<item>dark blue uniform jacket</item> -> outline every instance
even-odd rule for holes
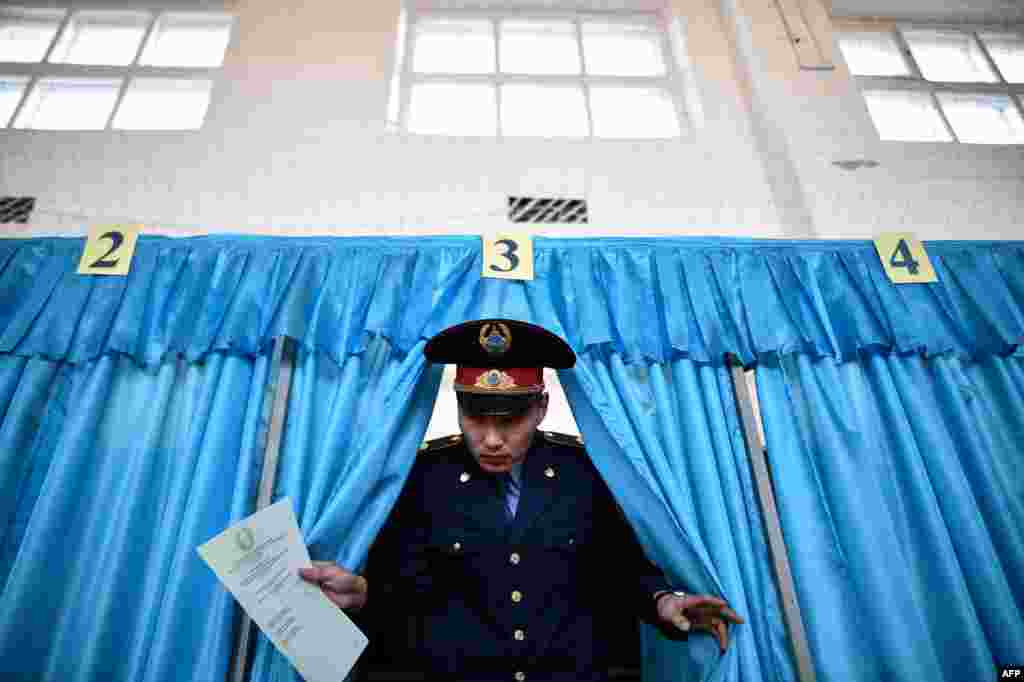
[[[534,439],[522,469],[522,493],[514,521],[507,523],[497,478],[481,470],[458,435],[420,453],[402,494],[371,553],[367,573],[370,599],[361,620],[372,617],[371,646],[404,657],[403,669],[422,671],[429,680],[605,680],[614,633],[622,634],[622,619],[640,618],[657,626],[654,592],[670,588],[661,571],[647,559],[605,485],[583,449],[569,437],[541,432]],[[660,628],[668,636],[679,639],[681,633]]]

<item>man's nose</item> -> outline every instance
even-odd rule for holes
[[[494,426],[488,426],[484,435],[484,444],[491,448],[496,448],[501,446],[503,441],[500,431]]]

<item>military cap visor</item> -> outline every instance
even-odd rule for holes
[[[534,403],[539,401],[543,393],[537,393],[517,395],[489,395],[465,392],[457,392],[457,400],[460,407],[466,414],[477,416],[518,416],[527,411]]]

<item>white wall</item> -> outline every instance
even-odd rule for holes
[[[238,0],[238,26],[203,131],[181,133],[0,131],[0,194],[38,197],[34,234],[82,234],[94,222],[140,219],[154,231],[332,233],[474,233],[507,225],[503,216],[506,194],[585,195],[590,203],[589,235],[654,233],[859,238],[893,227],[912,228],[925,238],[1020,238],[1024,190],[1024,147],[880,142],[837,50],[835,71],[800,72],[773,3],[750,0],[670,0],[668,12],[679,20],[688,54],[687,83],[699,96],[696,128],[681,140],[632,142],[409,137],[385,131],[384,125],[400,1],[289,4],[287,10],[272,0]],[[807,0],[808,13],[823,45],[831,46],[830,21],[819,0]],[[874,158],[881,166],[852,172],[837,169],[831,162],[850,158]],[[583,228],[565,226],[548,234],[579,234]]]

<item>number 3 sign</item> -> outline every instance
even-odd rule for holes
[[[533,248],[532,239],[528,233],[501,233],[482,236],[483,246],[483,254],[482,277],[525,280],[534,280]]]
[[[129,270],[140,226],[100,226],[92,229],[87,240],[77,272],[82,274],[126,276]]]
[[[912,233],[887,233],[875,238],[875,245],[883,266],[890,280],[897,284],[937,282],[937,277],[923,246]]]

